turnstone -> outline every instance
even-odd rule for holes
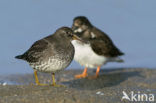
[[[87,75],[87,68],[93,68],[97,67],[96,74],[92,77],[96,78],[98,77],[100,69],[100,67],[108,62],[123,62],[123,60],[118,57],[124,54],[116,47],[112,41],[108,36],[108,35],[97,28],[93,26],[87,18],[83,16],[79,16],[75,18],[74,18],[73,22],[72,29],[80,38],[88,42],[89,43],[81,43],[81,42],[76,40],[72,41],[73,46],[74,44],[75,50],[75,55],[74,57],[75,61],[76,61],[83,66],[85,66],[85,68],[82,74],[74,76],[76,77],[74,78],[85,78]]]
[[[63,27],[56,30],[56,32],[52,35],[50,35],[42,39],[35,42],[24,54],[16,56],[15,58],[19,59],[23,59],[23,60],[27,61],[34,70],[35,80],[37,85],[47,85],[45,84],[41,84],[38,79],[37,72],[37,71],[44,72],[48,72],[52,73],[52,78],[53,82],[52,85],[54,86],[58,86],[60,85],[56,85],[55,78],[55,73],[58,71],[63,70],[70,64],[73,59],[74,55],[74,48],[71,42],[74,39],[80,39],[75,35],[73,35],[73,31],[69,28],[67,27]]]

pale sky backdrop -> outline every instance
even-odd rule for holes
[[[131,67],[156,68],[156,6],[156,0],[0,0],[0,75],[7,74],[28,73],[32,73],[33,71],[29,65],[24,61],[15,59],[14,57],[25,52],[35,41],[55,32],[56,29],[62,26],[71,26],[74,17],[82,15],[88,17],[92,24],[99,28],[108,34],[115,44],[120,49],[126,54],[123,58],[126,62],[122,64],[114,63],[109,63],[105,66],[102,67],[105,69],[109,68],[126,67]],[[75,62],[74,62],[67,69],[84,68]]]

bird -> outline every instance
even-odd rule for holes
[[[51,73],[53,82],[52,81],[52,86],[60,86],[62,85],[57,85],[55,81],[55,73],[64,69],[69,66],[69,65],[73,59],[75,50],[74,49],[73,44],[72,46],[71,41],[75,39],[77,40],[81,40],[78,36],[74,35],[72,30],[68,27],[62,27],[58,29],[57,29],[55,33],[37,41],[24,53],[21,55],[16,56],[15,58],[24,60],[28,62],[30,66],[34,69],[34,73],[36,85],[44,86],[48,84],[43,84],[39,82],[38,76],[37,73],[38,71],[42,72]]]
[[[71,29],[72,27],[73,32],[83,40],[87,43],[75,40],[71,42],[74,46],[75,50],[74,60],[78,62],[81,65],[85,67],[83,73],[78,75],[75,75],[75,78],[79,79],[80,78],[85,78],[88,76],[87,72],[88,68],[93,68],[97,67],[96,72],[96,74],[87,78],[97,78],[99,75],[100,70],[101,66],[102,66],[108,62],[124,62],[124,60],[123,60],[119,57],[125,54],[119,50],[114,44],[113,42],[107,34],[94,26],[91,23],[86,16],[78,16],[73,19],[73,22]]]

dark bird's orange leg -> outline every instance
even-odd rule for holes
[[[87,77],[88,73],[87,75],[87,68],[85,68],[82,74],[76,75],[75,74],[75,78],[80,79],[78,78],[83,78]]]
[[[87,77],[90,79],[96,79],[99,75],[100,70],[100,66],[98,66],[96,72],[97,73],[93,76]]]

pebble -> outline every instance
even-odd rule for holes
[[[100,91],[99,91],[95,93],[98,95],[103,95],[105,94]]]

